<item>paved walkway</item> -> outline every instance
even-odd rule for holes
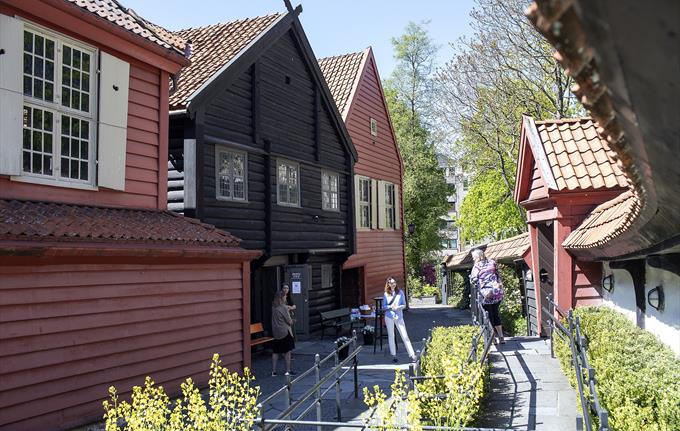
[[[557,359],[551,358],[549,340],[531,337],[508,338],[505,345],[498,345],[499,349],[491,351],[491,390],[485,406],[484,414],[477,426],[523,430],[572,431],[576,429],[576,394],[562,372]]]

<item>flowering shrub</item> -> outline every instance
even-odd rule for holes
[[[390,398],[375,385],[373,392],[364,387],[364,400],[369,407],[374,409],[372,419],[366,423],[371,429],[392,430],[404,425],[410,425],[412,430],[419,430],[425,425],[456,427],[463,427],[471,424],[479,411],[485,388],[485,378],[488,372],[487,364],[469,363],[467,360],[473,338],[479,329],[473,326],[459,326],[455,327],[438,327],[433,330],[432,337],[422,361],[423,374],[427,376],[446,376],[442,379],[428,379],[415,384],[415,390],[408,392],[404,376],[400,370],[396,372]],[[478,348],[481,353],[481,342]]]
[[[174,408],[162,386],[158,386],[147,376],[143,387],[137,386],[133,387],[131,402],[119,401],[115,387],[109,387],[110,400],[104,401],[103,405],[105,412],[104,416],[106,431],[210,431],[214,430],[235,431],[252,430],[254,420],[260,413],[256,403],[259,393],[259,387],[251,387],[251,383],[254,379],[246,367],[242,376],[237,373],[231,373],[221,365],[219,355],[214,354],[210,370],[209,391],[208,404],[204,400],[190,377],[181,386],[183,396],[175,401]]]
[[[374,327],[370,325],[365,325],[362,330],[362,334],[366,335],[369,334],[374,334],[375,329]]]
[[[422,278],[426,284],[431,285],[437,285],[437,270],[432,262],[424,262],[421,269]]]

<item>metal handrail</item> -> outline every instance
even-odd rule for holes
[[[584,430],[593,431],[593,413],[598,419],[597,431],[608,431],[608,411],[602,407],[597,393],[596,386],[595,370],[589,364],[587,356],[587,344],[581,329],[580,318],[574,317],[573,310],[563,311],[552,299],[552,295],[547,295],[547,302],[550,308],[542,307],[542,311],[548,318],[551,346],[551,356],[554,357],[554,337],[555,329],[562,340],[568,343],[571,354],[571,362],[576,374],[577,388],[583,412]],[[567,328],[555,314],[561,315],[567,321]],[[588,386],[589,394],[585,393],[584,386]],[[584,375],[587,375],[587,382],[584,382]]]
[[[286,385],[282,387],[257,404],[261,415],[253,421],[264,431],[270,430],[273,425],[281,423],[302,425],[302,418],[309,414],[312,408],[316,407],[317,422],[321,423],[321,399],[334,388],[336,392],[337,419],[341,421],[340,389],[340,382],[350,370],[354,370],[354,396],[358,399],[358,355],[363,346],[357,346],[357,339],[356,332],[353,332],[353,336],[346,342],[336,347],[334,351],[321,360],[319,354],[315,354],[315,365],[292,380],[288,375]],[[263,412],[264,405],[282,394],[286,394],[287,407],[273,419],[265,419]],[[315,373],[315,384],[309,389],[296,401],[292,402],[292,390],[294,385],[313,372]],[[335,365],[325,376],[320,377],[320,366],[331,359],[335,359]],[[302,411],[295,419],[291,419],[290,415],[312,397],[314,398],[313,402]],[[345,359],[339,361],[339,351],[352,346],[352,350]],[[322,392],[322,386],[330,380],[334,382]],[[316,429],[321,430],[323,425],[318,425]],[[348,368],[341,372],[344,367]],[[351,366],[347,367],[351,362]]]

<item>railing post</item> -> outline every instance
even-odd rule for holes
[[[316,417],[319,422],[322,420],[321,401],[321,397],[320,386],[316,392],[316,401],[315,399],[316,407]],[[320,379],[320,356],[317,352],[315,355],[315,382],[318,386]],[[317,425],[317,431],[323,431],[323,427]]]
[[[292,392],[291,377],[288,373],[286,376],[286,408],[290,407],[292,403]],[[283,419],[287,419],[290,420],[290,414],[289,414]]]
[[[549,319],[549,324],[550,348],[551,358],[555,358],[554,347],[554,324],[552,320],[553,319]],[[556,318],[555,313],[555,305],[553,301],[552,300],[552,293],[547,296],[548,300],[551,311],[552,316]]]
[[[358,356],[355,354],[353,360],[354,394],[355,399],[358,399],[359,394],[358,387]],[[357,339],[356,330],[353,331],[352,353],[356,352],[357,346]]]
[[[336,346],[334,357],[335,380],[336,400],[336,411],[337,421],[341,421],[341,414],[340,393],[340,386],[338,369],[339,361],[339,353],[338,346]]]

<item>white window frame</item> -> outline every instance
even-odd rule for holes
[[[321,173],[321,185],[322,209],[326,211],[340,212],[339,204],[340,192],[339,194],[340,184],[340,177],[338,173],[332,171],[322,170]],[[324,196],[327,192],[329,194],[330,202],[330,206],[326,205],[326,200],[325,202]],[[331,180],[334,178],[336,182],[336,189],[337,190],[333,191],[331,185]],[[328,178],[328,188],[324,187],[324,178],[326,175]]]
[[[377,137],[378,135],[378,124],[376,119],[371,117],[370,118],[370,131],[372,136]]]
[[[22,19],[24,26],[23,31],[51,39],[55,42],[54,79],[54,99],[52,103],[30,96],[23,95],[22,108],[29,107],[51,112],[53,116],[52,130],[53,134],[52,149],[52,175],[45,175],[23,171],[23,141],[21,148],[21,175],[11,177],[11,181],[17,181],[90,190],[97,190],[96,181],[97,166],[98,86],[98,77],[99,51],[94,47],[44,27]],[[64,45],[88,53],[90,57],[89,113],[61,105],[62,97],[62,71],[63,59],[62,54]],[[61,114],[72,118],[89,123],[88,144],[88,181],[61,176]],[[21,79],[23,87],[24,68],[23,63],[23,41],[22,44],[22,66]],[[22,42],[25,34],[21,32]]]
[[[276,182],[277,204],[281,206],[296,207],[301,207],[301,186],[300,167],[299,163],[283,159],[277,159],[276,168]],[[288,193],[287,200],[282,200],[279,184],[279,170],[281,165],[285,165],[288,169],[287,174],[287,182],[290,177],[290,169],[295,169],[297,173],[297,182],[295,191],[297,194],[297,203],[291,203],[289,198],[290,196],[290,186],[288,186]]]
[[[215,196],[217,200],[235,202],[248,202],[248,156],[247,152],[238,150],[225,146],[219,145],[215,145]],[[235,177],[232,168],[229,174],[230,178],[230,196],[224,196],[220,194],[220,166],[219,162],[220,158],[220,153],[230,153],[233,155],[239,155],[243,157],[244,163],[244,173],[243,177],[244,187],[244,194],[243,198],[236,198],[233,193],[235,181],[234,182]]]
[[[384,202],[385,230],[396,230],[396,216],[397,218],[396,209],[396,187],[394,183],[386,182],[384,184],[384,195],[385,197]],[[391,221],[388,214],[392,214]],[[391,197],[391,203],[389,202]]]
[[[363,230],[370,230],[372,227],[372,210],[373,212],[372,203],[372,188],[371,179],[368,177],[359,176],[358,181],[359,190],[356,191],[357,195],[357,204],[359,208],[359,220],[357,220],[357,228]],[[365,182],[367,184],[368,196],[367,195],[368,200],[365,201],[361,199],[362,187],[362,182]],[[368,208],[368,216],[367,220],[368,224],[367,226],[362,226],[361,216],[364,208]]]
[[[321,288],[333,288],[333,264],[321,264]]]

